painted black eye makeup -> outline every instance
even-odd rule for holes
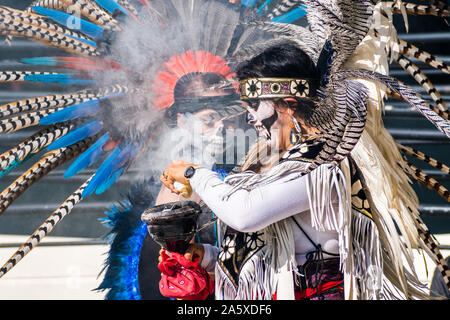
[[[256,111],[257,111],[260,105],[261,100],[257,99],[253,100],[248,100],[246,101],[249,107],[255,110]]]
[[[265,126],[269,132],[272,126],[278,118],[278,114],[277,112],[273,112],[275,113],[271,116],[261,121],[264,126]]]

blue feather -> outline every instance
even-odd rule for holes
[[[124,172],[126,168],[124,167],[122,167],[122,168],[115,172],[106,180],[97,188],[95,192],[97,195],[101,194],[107,190],[107,189],[119,179]]]
[[[51,143],[47,148],[48,151],[54,150],[69,146],[86,138],[94,135],[98,133],[103,129],[103,125],[98,121],[93,121],[73,131]]]
[[[95,100],[93,101],[89,101],[72,106],[68,107],[53,113],[39,120],[40,125],[49,125],[54,124],[60,122],[71,120],[86,116],[92,115],[100,110],[99,100]]]
[[[97,171],[95,175],[90,184],[92,183],[91,189],[88,191],[84,190],[88,193],[89,192],[98,191],[97,194],[104,192],[108,188],[119,178],[136,154],[138,149],[130,143],[124,147],[125,148],[118,153],[111,161],[106,161],[102,165]],[[121,172],[117,175],[116,172]]]
[[[131,204],[127,201],[125,204],[115,205],[110,208],[109,212],[105,212],[106,217],[99,220],[103,223],[111,228],[109,235],[113,240],[110,246],[107,259],[105,276],[101,284],[96,290],[102,290],[109,289],[106,298],[108,300],[141,300],[139,289],[138,272],[140,253],[147,232],[147,225],[139,219],[142,211]]]
[[[85,79],[81,79],[75,78],[73,74],[65,73],[59,74],[44,74],[28,75],[24,76],[24,81],[37,82],[52,83],[54,82],[62,84],[73,85],[90,85],[95,84],[95,80]]]
[[[103,149],[103,145],[109,140],[109,135],[110,134],[106,133],[93,144],[93,145],[77,158],[65,172],[64,174],[64,178],[69,178],[76,174],[80,171],[91,165],[97,161],[104,153]]]
[[[257,10],[257,12],[259,15],[267,13],[266,11],[268,10],[267,6],[273,1],[271,0],[266,0]]]
[[[33,65],[53,66],[56,66],[59,62],[55,59],[51,57],[39,57],[35,58],[26,58],[19,60],[23,63]]]
[[[141,249],[148,231],[146,223],[141,221],[141,215],[144,210],[154,205],[154,200],[160,188],[151,180],[140,182],[132,187],[124,201],[120,201],[117,205],[113,205],[106,213],[106,217],[100,219],[105,226],[111,228],[109,232],[106,236],[109,240],[110,245],[105,265],[105,273],[102,282],[95,290],[102,291],[107,290],[105,300],[139,300],[142,298],[140,292],[138,275]]]
[[[242,0],[241,3],[242,6],[250,7],[250,8],[254,7],[255,4],[257,0]]]
[[[104,28],[101,27],[95,24],[75,16],[62,12],[55,10],[50,9],[39,6],[33,6],[32,9],[38,14],[43,15],[66,27],[70,29],[75,29],[80,31],[86,35],[92,38],[101,40],[105,40],[103,34]]]
[[[104,190],[99,193],[101,193],[107,189],[103,188],[106,187],[110,178],[113,180],[112,175],[117,171],[125,167],[129,160],[131,155],[132,150],[131,147],[131,143],[122,150],[120,152],[114,159],[106,164],[101,166],[97,172],[93,180],[96,181],[92,183],[95,185],[95,190],[101,188]],[[120,176],[115,177],[119,178]],[[110,181],[113,182],[115,181]]]
[[[142,299],[139,286],[139,263],[143,242],[148,232],[147,225],[141,219],[141,215],[144,210],[156,204],[154,200],[160,189],[159,185],[151,181],[144,181],[132,187],[126,200],[114,205],[105,213],[106,217],[100,219],[104,225],[111,229],[107,236],[110,241],[109,251],[105,263],[105,274],[101,283],[95,290],[102,291],[107,290],[105,300],[138,300]],[[222,179],[227,175],[227,171],[214,169]]]
[[[114,0],[95,0],[96,3],[102,7],[107,11],[110,13],[112,13],[116,10],[118,10],[124,13],[129,16],[129,14],[127,10],[126,10]]]
[[[95,174],[91,181],[89,183],[84,190],[82,194],[82,198],[88,196],[94,192],[97,188],[99,186],[108,178],[111,172],[109,170],[111,166],[111,165],[116,159],[121,152],[121,149],[117,146],[113,151],[108,157],[102,164]]]
[[[303,6],[298,7],[283,15],[271,19],[271,22],[286,23],[292,23],[301,18],[305,16],[308,13],[303,9],[307,7]]]
[[[113,173],[119,169],[124,166],[128,166],[131,160],[132,161],[133,160],[139,148],[131,144],[128,144],[122,151],[118,156],[116,160],[111,167],[111,173]]]
[[[105,10],[109,12],[109,13],[113,13],[114,11],[114,9],[110,2],[107,0],[95,0],[95,2]]]

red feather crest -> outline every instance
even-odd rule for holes
[[[221,75],[228,79],[234,76],[236,74],[230,72],[231,70],[224,59],[219,56],[215,56],[211,53],[201,50],[199,51],[188,51],[180,55],[173,56],[168,62],[164,63],[164,70],[157,73],[153,86],[154,91],[156,95],[154,101],[154,108],[159,110],[170,107],[175,101],[174,95],[175,87],[179,79],[188,74],[197,72],[206,73],[216,73]]]

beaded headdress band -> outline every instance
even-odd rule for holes
[[[296,98],[306,98],[312,96],[315,92],[315,88],[314,81],[307,79],[283,78],[250,78],[239,81],[239,85],[240,94],[242,100],[257,99],[262,99],[285,98],[291,97]]]

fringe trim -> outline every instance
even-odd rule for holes
[[[270,169],[269,171],[263,174],[257,174],[252,171],[247,171],[238,174],[230,175],[224,180],[227,184],[233,186],[231,190],[227,193],[223,195],[223,200],[227,199],[235,192],[242,189],[249,191],[258,186],[263,186],[271,183],[280,179],[288,174],[297,172],[301,176],[303,171],[312,164],[296,161],[287,161],[279,164]]]
[[[236,290],[232,282],[226,274],[219,265],[217,262],[215,270],[215,299],[218,300],[235,300],[236,298]]]
[[[264,248],[259,251],[250,258],[244,265],[240,271],[237,290],[227,275],[217,263],[216,268],[216,300],[272,300],[273,294],[286,288],[289,289],[293,284],[293,277],[282,277],[282,272],[291,273],[296,271],[297,263],[295,257],[295,246],[291,222],[290,220],[286,219],[269,226],[263,230],[265,243]],[[294,293],[292,288],[292,292],[286,293],[290,298],[294,299]],[[285,279],[291,283],[285,283],[282,279]]]
[[[355,210],[354,209],[351,218],[351,235],[353,248],[352,249],[352,262],[353,268],[352,272],[355,278],[359,279],[360,286],[359,295],[359,299],[368,300],[376,300],[380,299],[383,287],[383,264],[381,244],[379,240],[379,235],[375,223],[369,218]]]
[[[265,261],[270,261],[270,265],[266,271],[266,279],[269,279],[272,295],[275,291],[279,291],[277,295],[280,299],[294,299],[295,296],[293,290],[293,277],[285,277],[286,273],[290,273],[292,275],[297,269],[297,263],[295,255],[295,244],[292,225],[292,221],[289,219],[285,219],[271,225],[264,229],[265,244],[267,249],[264,258]],[[284,281],[290,281],[288,283]],[[290,290],[293,292],[288,292]]]
[[[307,189],[310,207],[312,227],[320,231],[337,231],[339,235],[340,268],[343,270],[348,257],[350,245],[349,228],[349,222],[351,218],[351,211],[350,188],[347,184],[348,179],[339,167],[332,167],[331,165],[323,164],[310,173],[310,177],[307,182]],[[337,199],[332,199],[331,195],[334,188],[338,197]],[[336,211],[335,207],[339,208]]]
[[[245,263],[239,274],[238,288],[236,289],[232,282],[219,265],[216,266],[216,278],[215,282],[216,290],[216,300],[271,300],[274,292],[273,285],[274,274],[273,269],[268,266],[264,258],[266,254],[264,248],[255,254]]]

